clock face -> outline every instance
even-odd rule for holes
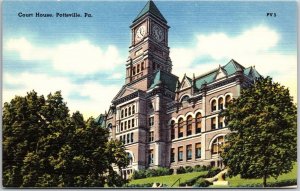
[[[152,33],[153,37],[159,42],[161,42],[164,38],[164,32],[162,28],[155,24],[154,26],[153,24]]]
[[[136,37],[138,41],[139,40],[142,39],[145,35],[146,32],[145,27],[146,26],[142,26],[140,27],[139,27],[136,33]]]

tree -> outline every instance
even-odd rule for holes
[[[79,111],[70,116],[68,106],[64,103],[60,92],[56,92],[48,95],[46,100],[43,96],[39,96],[33,91],[28,93],[25,97],[17,96],[8,103],[4,103],[3,114],[3,186],[8,187],[103,187],[106,182],[116,182],[120,183],[118,175],[111,171],[111,164],[114,163],[121,167],[127,166],[127,156],[125,152],[124,146],[116,145],[120,148],[111,149],[114,142],[110,143],[108,140],[108,133],[107,129],[101,128],[92,117],[85,121]],[[108,175],[113,173],[113,177]]]
[[[297,114],[296,107],[293,103],[288,89],[278,83],[274,83],[270,77],[262,77],[257,80],[249,87],[242,90],[240,97],[232,101],[222,115],[225,116],[227,126],[232,132],[226,136],[227,141],[222,154],[224,164],[230,168],[229,173],[231,177],[240,174],[242,178],[262,178],[264,188],[267,184],[267,178],[272,177],[276,178],[281,174],[291,171],[293,165],[293,161],[296,161],[297,131]]]

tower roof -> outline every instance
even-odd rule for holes
[[[157,17],[162,20],[162,21],[167,22],[166,20],[161,13],[157,7],[152,0],[149,0],[142,10],[141,11],[134,20],[133,22],[137,21],[138,19],[142,17],[146,14],[149,13]]]

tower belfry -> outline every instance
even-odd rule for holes
[[[172,69],[172,64],[169,56],[168,37],[168,31],[169,27],[166,20],[154,3],[154,2],[150,0],[147,3],[134,20],[131,26],[130,25],[132,35],[131,44],[129,48],[129,58],[126,65],[126,84],[135,82],[144,78],[148,78],[147,89],[149,86],[149,80],[151,75],[157,71],[160,70],[170,73]]]

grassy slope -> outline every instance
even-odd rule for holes
[[[261,183],[264,181],[261,179],[241,179],[240,176],[235,176],[237,177],[228,178],[227,181],[229,181],[230,186],[233,187],[240,187],[238,186],[249,184]],[[274,178],[271,178],[267,179],[267,183],[270,182],[275,182],[283,180],[293,179],[297,179],[297,164],[294,164],[292,171],[288,173],[280,175],[276,181]]]
[[[180,183],[181,181],[181,183],[185,181],[193,178],[197,176],[206,174],[207,172],[208,171],[205,171],[201,172],[195,172],[182,174],[170,175],[165,176],[153,177],[143,179],[139,179],[130,181],[129,185],[133,184],[137,184],[154,183],[161,183],[166,184],[169,186],[170,186],[179,178],[181,178]],[[177,182],[174,186],[174,187],[178,187],[179,186],[179,182]]]

